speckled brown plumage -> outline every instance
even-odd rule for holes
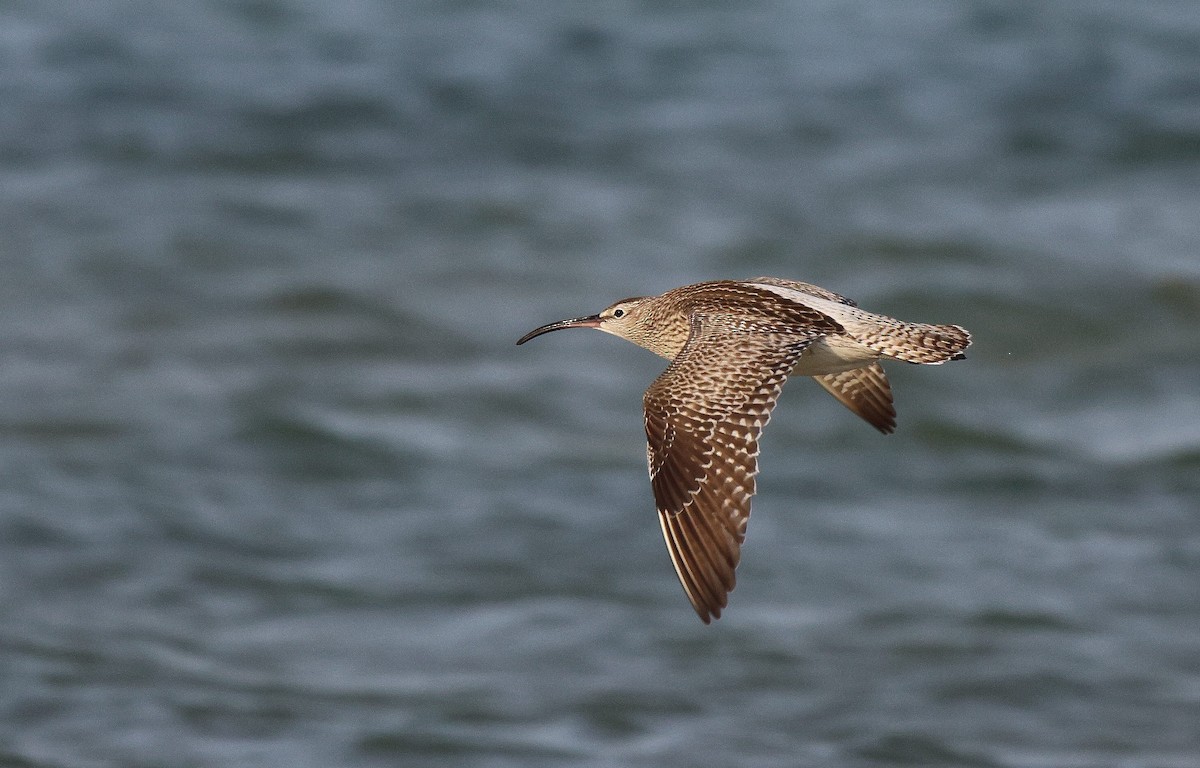
[[[721,615],[734,584],[757,474],[758,441],[789,374],[811,375],[835,398],[881,432],[892,433],[896,422],[890,386],[878,359],[934,364],[962,358],[971,336],[959,326],[914,324],[861,310],[849,299],[809,283],[767,277],[743,281],[715,281],[676,288],[656,297],[638,297],[619,301],[598,314],[544,325],[521,338],[519,344],[545,332],[571,327],[595,327],[638,344],[672,361],[644,394],[648,468],[663,535],[679,580],[696,612],[705,623]]]

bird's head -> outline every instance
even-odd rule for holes
[[[535,329],[517,341],[518,346],[541,334],[567,328],[584,327],[595,328],[640,344],[641,330],[646,319],[645,307],[648,297],[633,297],[616,302],[595,315],[569,319],[548,324]]]

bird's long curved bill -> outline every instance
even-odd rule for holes
[[[535,337],[549,332],[567,328],[582,327],[594,328],[599,327],[601,320],[598,314],[584,317],[564,320],[548,324],[535,329],[526,334],[515,343],[520,345]]]

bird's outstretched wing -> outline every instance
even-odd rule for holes
[[[877,362],[868,366],[832,374],[812,376],[817,382],[849,409],[884,434],[895,432],[896,414],[889,382],[883,369]]]
[[[790,370],[803,350],[827,331],[825,318],[819,316],[805,330],[785,333],[748,333],[737,327],[738,318],[696,314],[691,318],[692,332],[683,350],[645,393],[644,404],[650,476],[664,538],[680,582],[699,617],[706,623],[718,618],[734,585],[757,475],[758,440]]]

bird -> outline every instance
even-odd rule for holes
[[[860,309],[853,300],[813,284],[780,278],[759,277],[746,280],[716,280],[678,287],[656,296],[631,297],[616,302],[596,314],[553,322],[530,331],[516,342],[519,346],[540,335],[568,328],[594,328],[627,340],[671,361],[645,392],[643,400],[648,469],[661,529],[675,572],[692,607],[705,625],[720,617],[735,583],[758,473],[759,439],[789,375],[809,376],[855,414],[882,433],[891,434],[897,425],[892,393],[881,359],[928,365],[963,359],[972,336],[961,326],[906,322]]]

